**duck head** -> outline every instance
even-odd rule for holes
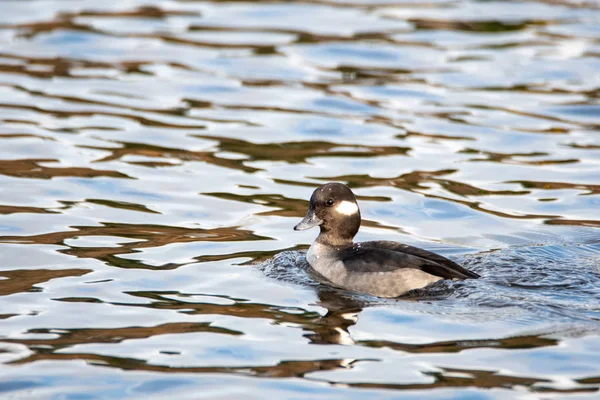
[[[315,189],[310,199],[310,203],[308,211],[304,219],[295,226],[294,230],[305,230],[316,226],[320,226],[320,234],[317,240],[323,243],[334,244],[343,244],[351,241],[359,229],[361,220],[360,211],[355,197],[352,191],[344,184],[332,182],[323,185]]]

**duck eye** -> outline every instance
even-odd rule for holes
[[[329,206],[333,205],[334,204],[334,200],[332,199],[328,199],[330,200],[327,200],[326,204]]]

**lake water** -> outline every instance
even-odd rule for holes
[[[600,3],[595,0],[535,0],[520,2],[449,0],[311,0],[303,1],[79,0],[5,0],[0,3],[0,399],[212,399],[307,398],[498,399],[599,399],[600,393]],[[291,230],[304,214],[313,189],[328,180],[348,183],[358,196],[364,221],[357,240],[389,239],[416,245],[450,257],[482,275],[482,279],[441,283],[406,298],[387,300],[336,290],[316,283],[307,272],[303,253],[318,232]]]

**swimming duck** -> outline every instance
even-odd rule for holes
[[[333,285],[340,288],[369,294],[381,297],[397,297],[411,290],[421,288],[443,279],[455,279],[478,278],[479,275],[440,255],[415,247],[392,241],[373,241],[354,243],[353,239],[359,229],[361,221],[360,211],[354,194],[346,185],[339,183],[328,183],[316,189],[312,194],[308,211],[305,217],[293,229],[298,231],[320,226],[320,233],[307,252],[306,257],[311,267]]]

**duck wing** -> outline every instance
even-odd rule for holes
[[[350,270],[358,272],[388,272],[403,268],[414,268],[445,279],[454,279],[479,278],[479,275],[440,255],[415,247],[391,241],[379,241],[375,242],[363,242],[352,246],[342,251],[341,256],[345,266]]]

